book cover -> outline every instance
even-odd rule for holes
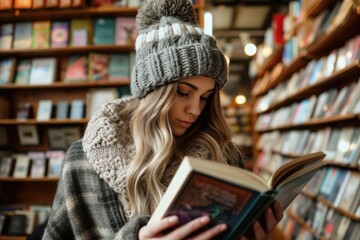
[[[46,166],[46,162],[45,153],[40,151],[30,151],[32,152],[28,152],[28,157],[30,158],[31,162],[30,178],[31,177],[36,178],[40,178],[45,176]]]
[[[273,175],[268,183],[255,174],[245,170],[216,162],[194,158],[186,156],[183,160],[167,189],[157,208],[150,219],[149,223],[162,219],[163,217],[176,214],[180,220],[180,224],[184,224],[195,218],[208,214],[211,218],[211,222],[209,227],[222,223],[226,223],[228,227],[227,231],[217,237],[216,239],[234,239],[243,235],[261,215],[265,209],[269,207],[275,198],[279,203],[284,211],[319,169],[325,164],[322,161],[325,155],[321,151],[317,153],[306,155],[288,162],[278,169]]]
[[[31,68],[29,79],[29,84],[50,84],[54,82],[55,80],[55,75],[57,67],[57,62],[55,58],[34,58],[36,59],[32,59]]]
[[[25,235],[26,233],[27,219],[26,215],[22,214],[14,214],[10,216],[9,224],[8,228],[7,235],[14,236]]]
[[[46,154],[46,158],[50,159],[49,160],[49,163],[47,176],[50,177],[60,177],[63,161],[65,157],[65,152],[63,151],[57,151],[51,150],[53,151],[47,151]]]
[[[32,104],[28,102],[23,102],[19,103],[17,108],[16,119],[21,120],[25,120],[31,118],[32,118],[32,113],[33,111]]]
[[[106,17],[108,18],[95,18],[94,23],[94,35],[93,42],[94,40],[94,45],[113,45],[114,43],[115,29],[115,18],[111,17]]]
[[[15,75],[14,84],[18,84],[20,85],[24,84],[28,84],[29,79],[30,75],[31,65],[31,60],[29,59],[20,59],[17,65]]]
[[[50,28],[51,22],[48,20],[44,20],[46,21],[37,21],[33,22],[32,39],[32,48],[36,49],[49,48],[50,44]]]
[[[92,27],[93,29],[92,20],[90,19],[72,19],[70,23],[70,34],[71,38],[70,43],[71,46],[84,46],[91,45],[92,43],[91,38],[92,40]]]
[[[81,138],[81,135],[80,128],[76,126],[72,127],[63,127],[63,130],[67,149],[72,143],[73,143]]]
[[[346,185],[345,189],[340,201],[339,202],[339,207],[344,210],[353,213],[355,212],[355,207],[357,207],[353,204],[358,203],[358,202],[360,198],[360,173],[356,172],[352,172],[350,176],[350,178]]]
[[[26,146],[24,145],[29,145],[31,146],[40,144],[39,143],[39,138],[37,130],[36,125],[18,125],[17,128],[19,140],[20,144]]]
[[[48,128],[47,131],[49,142],[50,148],[53,149],[66,149],[67,146],[65,138],[65,134],[62,128]]]
[[[35,9],[40,9],[45,7],[45,0],[33,0],[33,3],[32,8]]]
[[[3,84],[7,84],[12,83],[13,77],[14,79],[16,61],[15,58],[8,58],[10,59],[6,59],[0,60],[0,85]]]
[[[18,22],[16,23],[15,24],[15,31],[14,35],[13,48],[16,49],[30,49],[32,44],[32,22]]]
[[[59,101],[56,106],[56,113],[55,118],[60,119],[64,119],[68,118],[69,108],[68,102],[66,101]]]
[[[89,81],[106,81],[108,80],[109,68],[109,55],[107,54],[94,53],[90,53],[89,58]]]
[[[58,7],[59,3],[59,0],[45,0],[45,7],[48,8],[54,8]]]
[[[11,176],[11,173],[13,161],[12,157],[8,156],[4,157],[1,157],[0,160],[0,177],[7,177]]]
[[[72,6],[73,8],[82,7],[86,5],[85,0],[72,0]]]
[[[14,8],[17,9],[30,9],[32,5],[32,0],[14,0]]]
[[[0,25],[0,49],[11,49],[13,45],[13,41],[14,25],[13,23],[8,23]]]
[[[0,0],[0,10],[11,10],[13,7],[13,1],[11,0]]]
[[[116,21],[115,26],[115,44],[118,45],[134,45],[137,35],[138,34],[136,28],[135,18],[127,17],[119,17],[114,21]]]
[[[67,21],[54,21],[53,23],[52,21],[51,32],[51,47],[67,47],[69,42],[69,32],[70,34],[69,26],[69,22]]]
[[[64,81],[67,82],[86,82],[88,79],[88,60],[87,55],[78,55],[74,56],[70,56],[68,59],[65,76]]]
[[[36,117],[36,120],[41,121],[48,121],[51,119],[52,115],[53,104],[52,100],[40,100],[38,105],[38,109]]]
[[[59,0],[59,8],[70,8],[72,4],[72,0]]]
[[[15,157],[15,166],[13,176],[15,178],[26,178],[28,175],[30,164],[30,159],[27,155],[21,154],[17,154]]]
[[[84,114],[85,104],[83,100],[73,100],[71,103],[70,119],[80,119],[84,117]]]
[[[127,54],[111,54],[110,56],[109,69],[109,81],[116,81],[129,82],[130,76],[130,62],[129,55]]]

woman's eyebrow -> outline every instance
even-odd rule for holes
[[[197,91],[198,89],[198,87],[190,83],[186,82],[179,82],[179,84],[184,84],[188,86]],[[210,89],[207,91],[205,92],[213,92],[214,90],[214,88],[213,88],[211,89]]]

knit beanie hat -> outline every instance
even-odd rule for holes
[[[182,78],[199,75],[213,78],[221,89],[226,83],[228,71],[226,60],[223,54],[218,48],[215,39],[208,35],[203,33],[197,22],[195,13],[190,0],[147,0],[139,10],[136,19],[138,34],[135,45],[136,53],[135,65],[132,72],[131,79],[131,92],[134,97],[142,97],[151,91],[160,86],[177,81]]]

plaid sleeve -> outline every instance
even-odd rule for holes
[[[48,224],[42,240],[55,239],[53,240],[62,239],[131,239],[130,236],[137,238],[138,231],[146,219],[140,221],[136,218],[126,223],[125,217],[118,199],[117,193],[111,189],[109,185],[99,177],[88,162],[82,149],[82,144],[80,139],[70,147],[67,153],[62,172],[61,180],[59,182],[51,213]]]

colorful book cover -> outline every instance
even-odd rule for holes
[[[8,10],[12,9],[13,5],[13,1],[11,0],[0,0],[0,10]]]
[[[70,25],[71,45],[72,46],[84,46],[91,45],[92,43],[91,38],[92,40],[92,20],[90,19],[72,19]]]
[[[104,81],[108,80],[109,62],[109,55],[105,54],[91,53],[90,56],[89,76],[89,81]]]
[[[115,18],[111,17],[106,17],[108,18],[95,18],[94,31],[94,45],[112,45],[114,44],[115,26]]]
[[[31,60],[27,59],[21,59],[18,64],[16,70],[16,75],[14,81],[15,84],[28,84],[28,82],[30,74],[31,64]]]
[[[0,84],[6,84],[11,83],[14,75],[15,69],[15,58],[12,58],[8,59],[0,60]]]
[[[55,58],[39,58],[37,59],[33,59],[31,64],[31,68],[29,80],[29,84],[50,84],[54,82],[55,78],[57,63]]]
[[[45,176],[46,164],[45,153],[40,151],[30,151],[32,152],[28,152],[28,156],[31,160],[31,164],[30,177],[39,178],[43,177]]]
[[[46,158],[50,159],[49,160],[48,171],[47,176],[50,177],[60,177],[61,174],[62,164],[65,157],[65,152],[60,150],[56,151],[55,150],[51,150],[46,152]]]
[[[30,9],[32,6],[32,0],[14,0],[14,8],[17,9]]]
[[[127,54],[112,54],[110,55],[109,72],[109,80],[112,81],[127,81],[128,83],[130,76],[130,62],[129,55]]]
[[[0,25],[0,49],[11,49],[12,47],[13,40],[14,26],[12,23],[8,23]]]
[[[51,47],[64,47],[68,46],[69,38],[69,22],[67,21],[55,21],[52,23],[51,30]]]
[[[76,56],[69,56],[66,72],[64,81],[67,82],[86,82],[88,79],[88,60],[87,55],[80,55]]]
[[[118,17],[120,18],[116,18],[115,31],[115,44],[118,45],[133,45],[135,42],[138,33],[137,32],[136,27],[135,18],[127,17]]]
[[[32,22],[17,22],[15,25],[14,41],[13,46],[14,49],[30,49],[32,44]]]
[[[45,6],[45,0],[33,0],[33,4],[32,7],[33,9],[37,9],[44,8]]]
[[[50,36],[50,28],[51,22],[49,21],[36,21],[34,22],[33,22],[32,41],[32,48],[38,49],[41,48],[49,48]]]

